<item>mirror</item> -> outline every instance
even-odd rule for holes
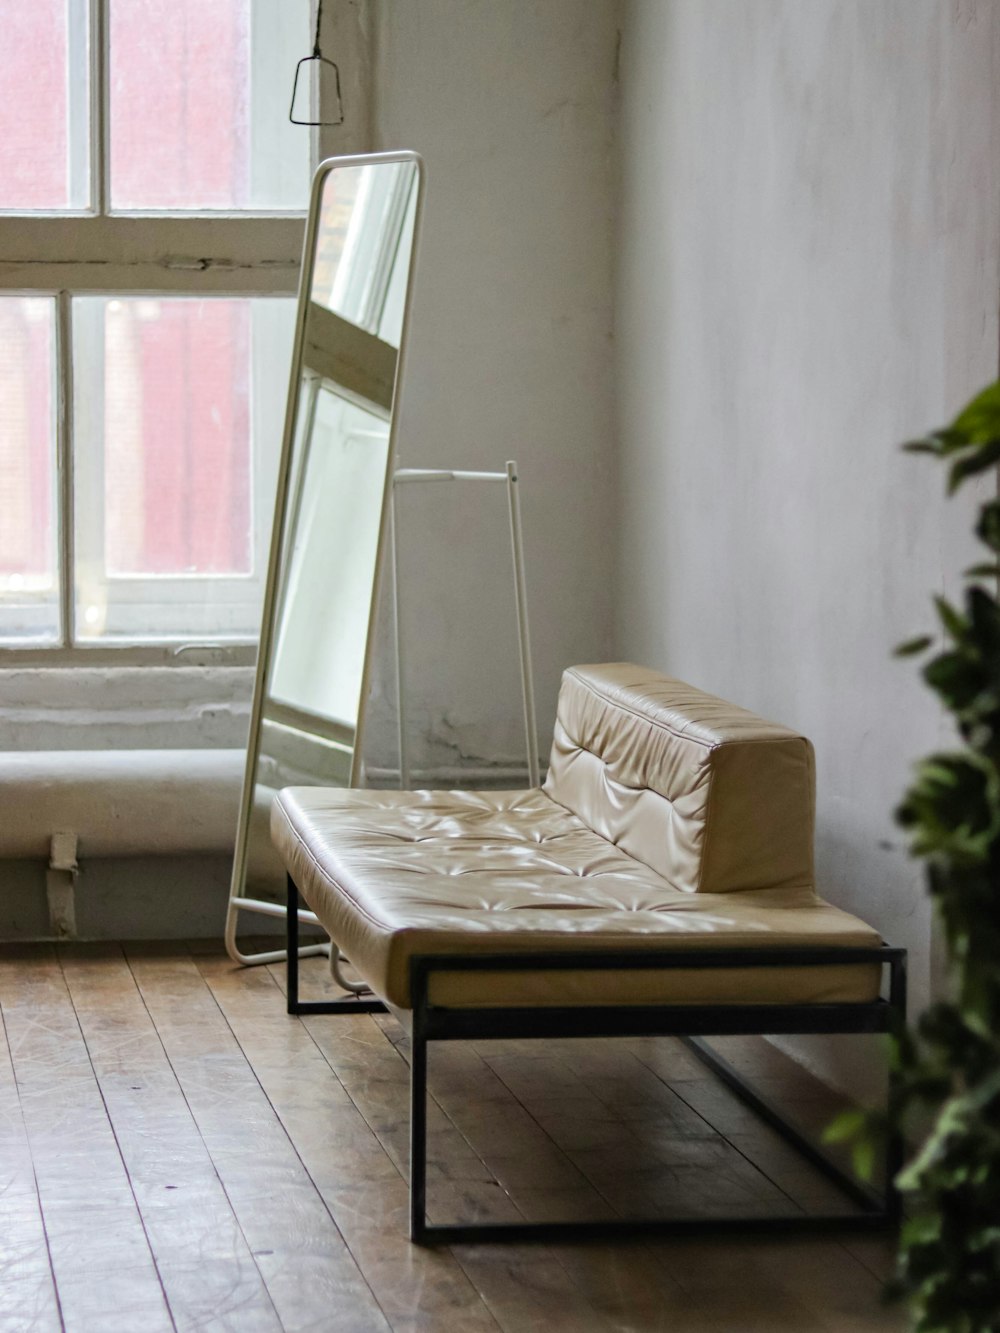
[[[226,949],[237,962],[268,962],[284,957],[283,951],[245,955],[235,945],[240,911],[284,917],[285,871],[270,845],[269,816],[273,795],[286,785],[351,786],[361,782],[361,748],[374,606],[382,558],[396,431],[394,407],[398,391],[422,189],[422,162],[413,152],[329,159],[316,172],[308,218],[247,758],[226,927]],[[326,951],[326,945],[312,945],[302,952]]]

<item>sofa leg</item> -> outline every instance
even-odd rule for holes
[[[286,1005],[287,1013],[291,1015],[298,1013],[298,964],[299,960],[298,927],[298,909],[299,893],[289,873],[286,877],[287,898],[286,911]]]
[[[881,1199],[872,1187],[855,1179],[834,1163],[822,1149],[794,1126],[770,1103],[745,1082],[732,1067],[701,1038],[682,1038],[685,1044],[704,1063],[746,1104],[799,1151],[802,1156],[823,1173],[858,1204],[870,1212],[880,1212],[889,1226],[898,1225],[902,1217],[902,1197],[894,1181],[902,1167],[905,1155],[905,1145],[902,1135],[893,1131],[886,1140],[884,1165],[885,1176]],[[894,971],[890,1000],[894,1009],[894,1022],[905,1023],[905,959],[897,977]],[[890,1068],[888,1078],[888,1105],[895,1105],[898,1075]]]
[[[426,1230],[426,1126],[427,1104],[427,1041],[414,1022],[411,1050],[410,1162],[410,1216],[409,1235],[412,1243],[424,1243]]]
[[[368,995],[328,1001],[303,1001],[299,999],[299,892],[291,876],[287,874],[286,935],[286,1010],[289,1015],[342,1013],[365,1013],[386,1012],[386,1007],[382,1002]]]
[[[902,1133],[893,1128],[886,1146],[885,1211],[897,1226],[902,1220],[902,1196],[895,1183],[896,1178],[904,1165],[906,1146]],[[907,955],[902,953],[890,962],[889,1002],[892,1013],[892,1030],[894,1035],[900,1036],[905,1028],[907,1013]],[[888,1079],[888,1104],[890,1119],[894,1120],[901,1077],[890,1064]]]
[[[701,1037],[682,1037],[682,1041],[727,1087],[763,1121],[796,1149],[800,1155],[829,1179],[856,1204],[870,1212],[885,1215],[888,1219],[889,1209],[883,1213],[883,1201],[872,1187],[855,1179],[830,1158],[826,1152],[786,1118],[778,1108],[760,1094],[720,1055]]]

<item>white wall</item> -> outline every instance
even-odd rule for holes
[[[927,995],[931,924],[918,870],[905,856],[891,818],[913,758],[943,740],[940,714],[910,665],[890,659],[891,645],[930,626],[929,593],[952,584],[965,559],[970,502],[944,503],[941,475],[931,463],[900,454],[897,443],[946,420],[997,368],[999,9],[973,0],[634,0],[626,6],[622,58],[621,184],[616,323],[619,420],[617,650],[801,729],[815,741],[818,760],[818,868],[823,892],[913,950],[914,999]]]
[[[612,139],[618,4],[611,0],[420,0],[419,4],[374,0],[375,148],[415,148],[427,159],[426,203],[401,412],[400,464],[499,470],[513,456],[521,468],[528,588],[543,751],[547,751],[560,672],[573,661],[600,660],[611,650],[613,477],[611,328],[613,185]],[[503,489],[411,487],[402,504],[409,700],[415,765],[524,761],[513,600]],[[391,681],[383,667],[368,748],[371,761],[394,763],[395,745],[390,726]],[[384,617],[380,645],[383,663],[391,646]]]

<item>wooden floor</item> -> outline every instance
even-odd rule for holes
[[[468,1246],[425,1252],[406,1241],[407,1042],[393,1019],[361,1016],[290,1019],[283,1012],[281,969],[237,969],[217,951],[171,946],[24,946],[0,951],[0,1329],[156,1333],[161,1329],[403,1331],[637,1330],[838,1333],[904,1327],[880,1302],[881,1281],[891,1260],[888,1242],[873,1239],[669,1240],[554,1246]],[[673,1041],[615,1041],[438,1045],[431,1056],[430,1207],[433,1220],[607,1216],[633,1209],[807,1210],[841,1201]],[[809,1123],[822,1124],[831,1109],[816,1084],[769,1047],[745,1054]],[[321,961],[305,966],[303,997],[326,985]],[[719,1042],[734,1061],[747,1046]]]

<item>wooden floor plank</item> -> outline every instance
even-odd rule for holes
[[[248,1053],[275,1110],[327,1204],[393,1329],[497,1329],[498,1325],[455,1259],[446,1251],[420,1250],[406,1240],[407,1190],[397,1166],[389,1156],[304,1025],[284,1014],[281,995],[266,969],[236,969],[225,958],[199,957],[196,961],[242,1048]],[[384,1085],[399,1078],[400,1062],[369,1019],[362,1015],[335,1020],[341,1041],[358,1068],[368,1068],[372,1086],[384,1093]]]
[[[535,1220],[613,1217],[614,1211],[488,1063],[537,1059],[551,1072],[551,1083],[541,1066],[535,1069],[547,1096],[574,1080],[565,1070],[554,1069],[539,1043],[434,1044],[429,1056],[432,1111],[442,1110],[460,1134],[441,1132],[439,1115],[429,1118],[428,1168],[429,1199],[448,1207],[450,1217],[491,1216],[477,1209],[466,1186],[445,1196],[440,1183],[454,1179],[491,1181],[507,1192],[520,1217]],[[637,1319],[654,1328],[679,1317],[679,1288],[656,1256],[637,1244],[556,1248],[533,1246],[461,1247],[456,1253],[504,1328],[536,1327],[627,1328]],[[305,1022],[376,1130],[406,1174],[409,1072],[373,1036],[375,1026],[388,1040],[395,1054],[408,1059],[408,1039],[393,1018],[353,1019],[354,1035],[341,1026],[342,1020],[318,1016]],[[313,999],[333,993],[321,963],[303,968],[302,995]],[[609,1055],[606,1041],[590,1048],[597,1062]],[[373,1097],[369,1078],[374,1067],[379,1071],[379,1091]],[[282,967],[271,967],[277,983],[284,983]],[[493,1208],[492,1216],[506,1221],[506,1215]],[[698,1119],[703,1135],[713,1132]]]
[[[0,997],[36,1181],[53,1273],[67,1331],[97,1329],[122,1306],[122,1290],[113,1295],[108,1285],[113,1277],[118,1288],[127,1287],[130,1307],[142,1312],[142,1327],[150,1332],[174,1328],[124,1162],[55,953],[51,948],[41,946],[0,958]],[[95,1216],[106,1218],[108,1209],[116,1211],[117,1225],[110,1231],[94,1224]],[[81,1305],[76,1293],[87,1287],[87,1305]],[[124,1270],[123,1257],[131,1264]]]
[[[594,1185],[616,1214],[670,1211],[786,1214],[790,1208],[844,1207],[844,1196],[721,1086],[678,1041],[663,1039],[636,1050],[636,1043],[593,1041],[469,1043],[431,1047],[431,1086],[437,1102],[526,1215],[538,1220],[570,1216],[601,1216],[583,1187]],[[698,1327],[732,1327],[733,1313],[714,1288],[677,1294],[683,1288],[661,1265],[666,1246],[607,1246],[603,1273],[594,1247],[566,1247],[560,1252],[590,1307],[621,1321],[624,1302],[614,1294],[629,1291],[634,1316],[636,1290],[657,1291],[656,1310],[681,1320],[691,1315]],[[815,1080],[766,1042],[728,1042],[723,1053],[775,1099],[813,1108],[815,1124],[837,1111],[834,1099],[823,1102]],[[747,1291],[747,1327],[765,1325],[780,1280],[767,1264],[785,1252],[779,1240],[757,1253],[767,1259]],[[357,1045],[318,1018],[308,1022],[327,1034],[319,1038],[348,1087]],[[779,1293],[791,1319],[806,1328],[826,1328],[791,1285]],[[387,1102],[384,1087],[375,1104],[388,1120],[409,1115],[401,1086]],[[858,1272],[858,1305],[883,1318],[868,1272]],[[373,1020],[405,1056],[407,1039],[390,1017]],[[398,1155],[405,1151],[405,1125],[382,1131]],[[831,1271],[838,1271],[846,1251],[830,1241]],[[649,1304],[641,1316],[655,1323],[660,1317]],[[467,1247],[460,1252],[463,1264],[475,1265]],[[840,1308],[837,1318],[854,1317]]]
[[[611,1216],[609,1207],[524,1110],[471,1047],[441,1043],[431,1048],[428,1123],[428,1216],[434,1221],[509,1221]],[[585,1296],[567,1266],[535,1246],[504,1247],[503,1264],[483,1265],[480,1247],[462,1247],[458,1252],[461,1264],[504,1329],[554,1325],[599,1330],[620,1327],[620,1320],[607,1318],[608,1292]],[[393,1018],[356,1019],[358,1030],[364,1022],[363,1057],[357,1036],[349,1035],[338,1019],[308,1018],[306,1024],[391,1157],[408,1180],[409,1041]],[[314,999],[334,993],[322,963],[303,968],[302,994]],[[283,968],[270,968],[278,985],[284,985]],[[398,1212],[400,1228],[406,1225],[402,1206]]]
[[[126,1166],[173,1317],[178,1328],[201,1327],[214,1299],[211,1315],[219,1324],[274,1331],[282,1327],[196,1123],[121,951],[101,946],[74,946],[61,949],[63,971]],[[204,1299],[192,1308],[192,1292],[197,1290]]]
[[[29,1140],[20,1102],[2,1010],[0,1006],[0,1329],[59,1330],[61,1322],[39,1198],[32,1165]]]
[[[513,1221],[558,1215],[560,1208],[576,1208],[576,1215],[598,1218],[614,1215],[608,1205],[476,1052],[465,1045],[438,1043],[429,1049],[430,1095],[428,1101],[428,1216],[434,1221]],[[403,1176],[408,1179],[409,1072],[407,1039],[393,1019],[351,1018],[352,1029],[323,1017],[306,1018],[305,1025]],[[302,996],[319,998],[334,993],[321,959],[302,967]],[[284,984],[283,968],[269,969],[280,988]],[[359,1034],[366,1034],[359,1049]]]
[[[231,1234],[209,1227],[175,1268],[165,1270],[165,1282],[173,1276],[184,1289],[186,1316],[196,1322],[221,1295],[233,1329],[264,1327],[384,1329],[386,1325],[335,1224],[277,1118],[259,1082],[191,959],[129,948],[130,969],[198,1130],[199,1138],[240,1236],[239,1252],[231,1246]],[[210,1286],[203,1270],[194,1271],[207,1246],[217,1286]],[[309,1286],[320,1261],[326,1274],[321,1293]],[[255,1284],[267,1290],[270,1319],[254,1296]],[[354,1324],[347,1324],[337,1312],[350,1308]]]
[[[702,1119],[744,1158],[746,1163],[769,1180],[784,1203],[774,1211],[849,1212],[857,1206],[824,1175],[804,1161],[800,1154],[709,1072],[694,1055],[677,1041],[643,1040],[628,1044],[636,1058],[653,1074],[665,1082],[689,1113]],[[781,1108],[784,1114],[818,1144],[824,1129],[845,1105],[843,1100],[786,1055],[762,1038],[715,1038],[711,1044],[764,1095]],[[845,1171],[850,1171],[850,1151],[834,1146],[826,1149]]]
[[[63,1327],[56,1298],[54,1282],[50,1273],[47,1281],[30,1276],[0,1281],[0,1329],[5,1333],[53,1333]]]

